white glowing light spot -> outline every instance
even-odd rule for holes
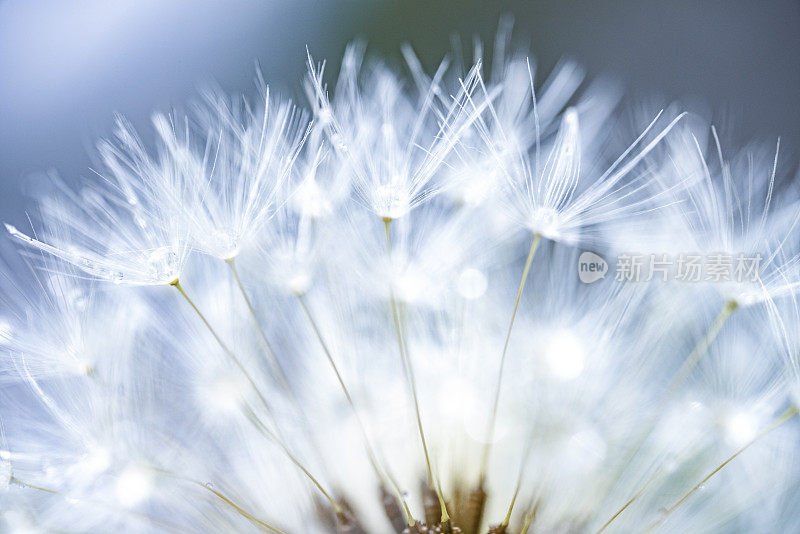
[[[141,467],[135,466],[128,466],[120,475],[116,481],[115,490],[115,494],[118,501],[122,506],[129,508],[134,507],[146,500],[152,493],[154,486],[154,479],[151,472]]]
[[[484,274],[479,270],[472,268],[466,268],[460,275],[458,281],[458,290],[462,297],[466,299],[473,300],[483,296],[487,289],[487,280]]]
[[[393,285],[397,298],[404,302],[410,303],[420,301],[428,292],[428,288],[429,284],[427,278],[421,273],[409,269],[397,275],[393,281]]]
[[[585,366],[585,360],[586,354],[584,345],[578,337],[573,333],[567,330],[562,330],[553,334],[548,343],[545,350],[544,357],[546,363],[553,375],[561,379],[566,380],[572,379],[580,375]]]
[[[456,378],[450,378],[445,381],[438,390],[438,400],[439,412],[447,419],[453,419],[462,415],[466,411],[471,412],[474,402],[471,393],[472,389],[467,386],[463,380]]]
[[[729,414],[724,423],[724,429],[726,437],[733,445],[741,447],[748,443],[756,436],[758,429],[758,420],[752,413],[742,412],[737,412]]]

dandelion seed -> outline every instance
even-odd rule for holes
[[[309,54],[311,92],[315,106],[323,116],[321,121],[326,127],[333,146],[339,148],[355,175],[354,185],[365,205],[379,217],[385,220],[399,219],[437,193],[439,188],[432,182],[438,170],[469,127],[475,115],[464,112],[463,101],[473,89],[477,74],[477,67],[468,74],[459,93],[449,102],[441,100],[439,93],[439,84],[448,64],[443,63],[428,85],[414,99],[402,91],[404,83],[383,64],[377,63],[364,68],[360,60],[345,60],[335,101],[330,102],[322,82],[323,67],[315,68]],[[360,57],[364,52],[358,48],[350,48],[348,58]]]
[[[303,113],[290,104],[275,97],[259,77],[264,103],[252,108],[244,99],[230,101],[227,96],[209,92],[197,112],[196,127],[186,118],[182,127],[176,117],[154,116],[155,128],[173,163],[172,171],[158,176],[164,183],[153,183],[153,188],[163,197],[160,202],[173,202],[176,213],[185,220],[195,248],[220,259],[230,260],[238,256],[242,248],[252,244],[280,203],[284,201],[281,197],[306,136],[308,127]]]
[[[122,148],[118,148],[108,142],[101,142],[99,148],[108,170],[108,175],[100,175],[102,183],[89,185],[77,195],[54,177],[53,187],[64,196],[64,202],[43,200],[41,206],[47,217],[47,226],[43,231],[41,240],[27,235],[10,224],[5,225],[9,235],[30,247],[64,260],[91,277],[123,285],[167,285],[179,277],[188,255],[188,245],[186,232],[177,213],[158,199],[154,187],[162,174],[169,173],[165,162],[159,162],[147,156],[140,141],[121,118],[118,123],[117,136]]]

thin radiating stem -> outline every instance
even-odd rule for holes
[[[209,322],[183,288],[178,279],[177,279],[169,284],[176,288],[195,312],[204,324],[220,346],[227,355],[234,355],[214,329]],[[237,363],[237,366],[241,366],[235,356],[232,356]]]
[[[393,289],[390,285],[390,304],[392,317],[395,331],[398,343],[398,347],[408,383],[411,390],[417,425],[425,458],[429,487],[435,488],[433,473],[421,416],[415,376],[408,352],[408,348],[403,333],[399,311]],[[391,259],[392,247],[390,233],[391,218],[383,218],[387,248],[388,253]]]
[[[355,404],[335,361],[331,352],[320,330],[317,322],[303,294],[297,294],[296,297],[300,304],[331,367],[335,374],[341,389],[356,419],[371,464],[379,480],[383,481],[384,477],[378,465],[378,462],[367,433],[366,428],[355,405]]]
[[[524,516],[522,525],[520,529],[520,534],[527,534],[534,519],[536,515],[537,510],[537,506],[533,504]]]
[[[496,384],[492,408],[490,415],[480,468],[480,479],[482,484],[485,479],[485,476],[495,428],[506,357],[512,331],[520,301],[529,272],[536,252],[542,236],[539,234],[534,234],[518,288],[512,313],[509,323],[500,362]]]
[[[317,440],[313,434],[308,418],[295,392],[289,384],[287,376],[261,325],[256,315],[250,299],[239,276],[235,263],[235,257],[225,260],[232,273],[242,297],[245,302],[254,328],[258,334],[266,355],[265,359],[276,381],[292,403],[302,421],[303,430],[309,442],[317,455],[321,461],[323,456]]]
[[[798,406],[792,406],[765,428],[746,444],[726,459],[695,485],[674,504],[663,513],[660,518],[651,525],[646,532],[651,532],[661,524],[678,508],[714,476],[737,457],[758,441],[791,419],[798,414]]]
[[[734,301],[726,301],[722,309],[701,340],[687,357],[682,366],[676,374],[669,386],[667,395],[669,399],[679,387],[683,385],[691,373],[707,353],[710,347],[720,332],[724,325],[738,307],[738,304]]]
[[[441,512],[440,521],[443,532],[452,532],[451,523],[451,518],[448,512],[447,508],[447,504],[444,498],[443,492],[441,488],[441,481],[437,479],[436,491],[437,489],[437,496]]]
[[[325,498],[331,505],[335,513],[339,514],[343,511],[341,507],[319,481],[299,459],[294,454],[288,447],[283,440],[274,435],[252,411],[248,410],[248,417],[255,426],[268,435],[272,436],[273,441],[277,444],[292,463],[301,470],[316,488],[322,493]]]
[[[159,527],[164,530],[180,534],[187,534],[186,528],[182,526],[178,526],[161,519],[154,518],[146,514],[129,509],[115,507],[103,502],[99,502],[86,499],[80,499],[81,502],[87,503],[97,507],[104,508],[113,512],[125,514],[147,522]],[[75,497],[66,495],[60,491],[41,486],[24,481],[12,475],[10,482],[24,488],[32,489],[41,492],[59,496],[72,502],[78,501],[79,499]]]
[[[290,389],[286,375],[260,324],[256,315],[250,299],[239,276],[235,263],[235,258],[231,258],[224,261],[230,269],[248,310],[251,319],[258,334],[266,355],[268,364],[273,374],[280,385],[285,391],[290,392]]]
[[[286,534],[285,532],[259,519],[244,509],[239,505],[223,494],[210,486],[199,482],[195,482],[209,491],[232,508],[238,513],[259,527],[263,530],[279,534]]]
[[[244,376],[259,399],[262,405],[269,415],[271,410],[266,399],[260,391],[250,374],[239,359],[224,342],[206,318],[186,292],[177,279],[170,284],[176,288],[195,312],[207,328],[222,349]]]
[[[521,488],[521,477],[520,477],[514,493],[510,504],[508,508],[507,513],[504,519],[500,525],[502,527],[506,527],[510,524],[511,516]]]
[[[271,410],[268,403],[265,398],[258,389],[254,381],[242,364],[232,351],[228,348],[206,318],[188,295],[180,284],[178,279],[171,283],[181,294],[193,309],[211,333],[223,350],[241,371],[253,389],[267,413],[271,417]],[[341,513],[341,508],[304,465],[291,452],[288,447],[281,438],[263,424],[257,416],[250,410],[250,420],[264,435],[272,440],[279,445],[289,458],[311,481],[322,493],[332,506],[337,513]]]
[[[519,472],[516,486],[504,520],[500,525],[502,527],[508,527],[511,519],[512,513],[520,492],[524,475],[533,444],[534,428],[531,428],[531,432],[520,463]]]
[[[691,373],[705,356],[716,338],[727,321],[738,308],[738,304],[734,301],[726,301],[721,311],[709,327],[702,339],[696,344],[692,351],[686,358],[680,369],[676,372],[659,404],[662,407],[666,406],[689,377]],[[616,482],[653,432],[657,424],[657,420],[655,417],[636,441],[618,473],[612,480]],[[630,498],[596,533],[600,534],[632,504],[637,500],[656,479],[656,474]]]
[[[39,491],[52,494],[61,494],[59,491],[40,486],[30,483],[21,480],[14,476],[10,478],[10,484],[16,484],[20,486],[25,487]]]
[[[213,488],[211,484],[202,482],[198,480],[155,466],[150,466],[152,470],[160,475],[195,485],[200,487],[210,492],[237,512],[263,530],[279,534],[286,534],[285,532],[259,519],[245,509],[223,493]]]
[[[657,478],[660,473],[656,473],[618,510],[616,512],[612,517],[603,524],[596,534],[601,534],[609,526],[632,504],[642,496]]]

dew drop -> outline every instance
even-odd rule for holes
[[[344,152],[348,152],[348,147],[342,135],[338,133],[331,134],[331,140],[332,144],[336,147],[338,151]]]
[[[177,254],[168,247],[164,246],[159,248],[152,252],[148,258],[147,263],[151,276],[154,280],[169,282],[178,278],[179,272],[179,263]]]
[[[239,237],[232,232],[224,229],[214,229],[211,233],[208,239],[209,246],[214,253],[225,259],[235,258],[239,252]]]
[[[390,183],[384,184],[380,186],[375,190],[374,197],[374,203],[375,209],[381,217],[386,217],[392,219],[399,218],[407,214],[410,209],[411,200],[407,192],[403,187],[397,184],[401,179],[398,177]]]

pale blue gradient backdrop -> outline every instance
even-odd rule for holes
[[[374,49],[391,54],[403,40],[411,42],[429,66],[449,49],[451,32],[458,31],[468,40],[474,32],[490,40],[502,12],[516,16],[516,38],[528,41],[545,69],[565,53],[579,60],[592,72],[619,76],[632,96],[654,95],[666,102],[677,97],[711,104],[716,118],[742,140],[753,137],[770,140],[781,134],[787,161],[800,158],[800,4],[797,0],[751,1],[678,0],[667,2],[633,0],[529,1],[419,0],[402,2],[345,0],[235,0],[223,1],[183,0],[82,0],[0,0],[0,218],[25,227],[25,209],[33,205],[20,193],[36,179],[36,173],[54,168],[68,181],[87,174],[92,160],[87,153],[97,137],[109,133],[114,112],[122,113],[145,130],[151,110],[180,105],[193,97],[197,86],[215,79],[228,91],[250,91],[256,59],[269,82],[282,91],[299,94],[306,43],[318,58],[338,59],[347,41],[359,35],[367,38]]]

